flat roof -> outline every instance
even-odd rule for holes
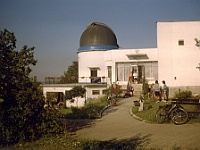
[[[104,87],[108,85],[104,83],[85,83],[83,84],[79,83],[75,83],[73,84],[43,84],[40,86],[45,87],[72,87],[77,86],[92,87]]]

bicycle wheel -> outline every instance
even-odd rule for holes
[[[164,109],[166,108],[159,108],[156,113],[156,120],[158,123],[162,123],[166,120],[167,114],[166,110]]]
[[[189,117],[188,118],[188,114],[187,111],[181,108],[177,108],[172,110],[170,115],[171,119],[174,124],[179,125],[183,124],[187,122]]]

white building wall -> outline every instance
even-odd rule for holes
[[[117,81],[116,76],[116,63],[119,62],[140,62],[157,61],[158,58],[157,53],[157,48],[150,48],[148,49],[119,49],[103,51],[83,51],[78,53],[79,73],[79,83],[86,83],[90,82],[90,68],[99,68],[98,73],[98,77],[106,77],[106,82],[109,83],[107,66],[111,66],[112,68],[112,83]],[[136,55],[139,54],[147,54],[148,58],[149,59],[131,59],[126,55]],[[127,82],[127,81],[123,81],[126,82],[125,85]]]
[[[159,66],[158,70],[159,82],[161,83],[162,80],[165,80],[170,88],[170,93],[168,94],[172,97],[175,91],[182,90],[187,90],[192,91],[193,95],[200,94],[200,70],[196,68],[200,62],[200,49],[194,45],[196,44],[194,38],[200,39],[200,21],[185,21],[181,22],[157,22],[157,36],[158,58],[158,66]],[[178,43],[179,39],[184,41],[184,45],[180,46]]]
[[[78,86],[78,84],[72,84],[74,85],[66,84],[51,84],[47,85],[43,85],[43,94],[45,97],[46,99],[47,93],[48,92],[62,92],[65,97],[65,91],[70,91],[74,86]],[[85,104],[85,96],[84,98],[80,97],[76,97],[75,99],[74,97],[74,102],[70,102],[70,100],[67,100],[65,104],[67,108],[68,107],[83,107]],[[63,101],[65,101],[64,98]]]
[[[90,76],[90,68],[98,68],[97,75],[99,77],[105,76],[105,66],[103,62],[104,62],[104,51],[81,51],[83,52],[79,52],[78,55],[79,72],[79,83],[90,83],[91,79],[89,78]]]
[[[92,99],[97,98],[105,94],[102,92],[108,88],[106,84],[84,84],[86,85],[80,84],[46,84],[48,85],[43,85],[43,93],[45,97],[47,96],[47,92],[62,92],[65,97],[65,91],[69,91],[75,86],[81,86],[85,88],[86,90],[85,96],[83,97],[76,97],[73,102],[69,100],[66,100],[66,107],[83,107],[88,99]],[[94,94],[93,92],[94,90],[99,91],[99,94]],[[64,98],[63,101],[65,102]]]
[[[94,99],[92,98],[97,98],[103,95],[103,90],[106,90],[108,88],[105,86],[101,87],[103,86],[96,86],[94,87],[86,87],[86,100],[91,98]],[[93,91],[95,90],[99,91],[99,94],[95,95],[93,95]]]
[[[45,97],[46,99],[47,93],[48,92],[62,92],[64,95],[66,90],[67,91],[68,91],[72,89],[74,87],[68,86],[58,86],[53,84],[50,86],[43,86],[43,94]]]
[[[186,22],[158,22],[157,25],[157,35],[158,57],[158,64],[159,68],[158,70],[159,80],[160,84],[162,80],[165,80],[169,86],[200,86],[200,71],[196,68],[200,62],[200,50],[199,48],[195,46],[195,43],[194,38],[200,38],[200,21],[188,21],[190,22],[184,21]],[[179,39],[184,41],[184,45],[180,47],[178,43]]]
[[[75,97],[73,102],[69,100],[66,101],[66,107],[83,107],[85,104],[85,98],[80,97],[76,97],[76,99]]]

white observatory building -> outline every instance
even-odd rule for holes
[[[156,22],[157,32],[157,48],[133,49],[120,49],[117,41],[117,37],[110,27],[105,24],[97,22],[94,22],[87,26],[86,30],[82,34],[80,38],[80,46],[77,53],[78,57],[78,65],[79,79],[77,85],[83,85],[86,89],[86,99],[97,97],[104,94],[104,90],[112,84],[117,84],[122,86],[122,88],[126,89],[129,79],[130,73],[134,77],[133,86],[136,91],[140,91],[142,87],[142,83],[145,81],[150,84],[158,80],[161,86],[162,80],[165,80],[170,90],[170,96],[173,96],[174,91],[183,90],[189,90],[193,92],[193,94],[200,94],[200,47],[196,46],[195,38],[200,39],[200,21],[181,21],[177,22]],[[44,95],[48,92],[62,92],[63,94],[73,86],[71,85],[50,85],[43,85]]]

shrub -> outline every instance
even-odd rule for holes
[[[147,82],[143,83],[143,93],[144,95],[148,94],[148,90],[149,86]]]
[[[68,100],[70,100],[76,97],[83,97],[86,92],[86,89],[81,86],[77,86],[73,87],[70,91],[66,91],[65,95],[65,99]]]
[[[113,85],[108,88],[107,91],[106,95],[108,96],[115,95],[117,96],[115,97],[119,97],[121,93],[122,94],[123,91],[122,90],[120,85],[116,84],[117,85]]]
[[[94,119],[99,118],[100,113],[103,108],[107,105],[107,101],[106,96],[104,97],[100,97],[96,99],[88,101],[84,107],[80,108],[75,107],[71,107],[71,113],[66,114],[66,117],[72,119]]]
[[[175,91],[174,94],[174,96],[172,97],[177,98],[191,98],[192,96],[192,92],[187,90],[183,91],[182,92],[179,88],[179,91]]]
[[[56,132],[58,128],[57,127],[57,122],[56,118],[57,114],[53,112],[47,113],[44,107],[44,98],[43,93],[40,86],[40,83],[35,80],[37,79],[32,80],[29,77],[31,70],[30,65],[36,65],[36,61],[34,58],[34,47],[28,49],[28,46],[24,46],[21,50],[15,50],[16,46],[16,39],[14,34],[5,29],[4,31],[0,31],[0,68],[1,72],[0,79],[0,138],[0,145],[6,145],[15,143],[21,141],[28,141],[35,140],[41,137],[41,136],[50,132]]]

